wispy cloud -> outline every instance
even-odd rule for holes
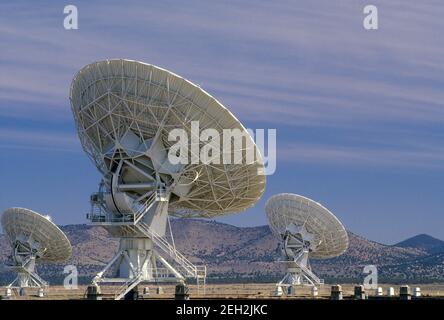
[[[347,146],[327,144],[317,144],[289,143],[281,146],[278,150],[277,156],[280,161],[296,163],[306,163],[320,165],[350,167],[382,167],[402,169],[409,168],[417,168],[440,169],[444,169],[444,147],[438,146],[399,146],[394,148],[378,146],[369,147],[367,144],[365,147],[353,146]]]
[[[30,150],[34,149],[41,150],[54,150],[76,152],[81,151],[80,143],[76,136],[71,134],[64,134],[59,132],[37,131],[31,131],[12,129],[0,129],[0,148],[26,149]]]
[[[355,135],[365,131],[396,130],[413,134],[417,125],[423,126],[441,124],[444,120],[443,100],[444,44],[440,40],[440,31],[444,29],[442,18],[444,10],[439,1],[428,1],[414,4],[399,0],[374,2],[380,12],[380,31],[368,32],[362,29],[362,9],[368,1],[281,1],[277,3],[256,0],[213,2],[193,0],[186,3],[166,0],[145,5],[138,1],[118,2],[96,2],[78,1],[80,30],[67,31],[62,28],[63,5],[47,1],[34,5],[15,3],[1,3],[0,40],[4,44],[0,58],[2,76],[0,80],[0,118],[31,118],[43,122],[56,118],[72,121],[67,95],[72,77],[85,64],[105,58],[126,57],[160,65],[178,73],[201,85],[225,104],[242,120],[280,128],[316,127],[320,130],[348,130],[347,134]],[[313,146],[309,151],[314,157],[321,152],[331,152],[332,157],[352,159],[356,153],[371,159],[378,153],[365,145],[351,151],[348,142],[332,145],[317,138],[306,143],[321,146],[317,152]],[[394,141],[393,150],[404,148],[401,141]],[[395,158],[395,154],[387,154],[386,158]]]
[[[190,76],[195,81],[208,83],[211,89],[217,90],[222,82],[227,89],[223,93],[235,110],[256,119],[257,115],[249,111],[253,104],[261,112],[276,113],[277,117],[265,117],[280,121],[295,113],[301,120],[334,115],[334,121],[355,119],[361,114],[387,115],[387,110],[393,117],[412,118],[428,112],[417,120],[437,119],[442,114],[433,107],[443,102],[443,94],[438,85],[426,86],[421,83],[443,81],[441,76],[444,66],[442,52],[443,46],[435,37],[433,30],[443,30],[442,9],[433,2],[413,6],[401,1],[386,2],[376,1],[381,13],[381,30],[367,34],[362,28],[362,11],[365,1],[332,3],[328,1],[302,2],[284,1],[279,4],[257,1],[210,3],[203,1],[193,1],[184,5],[174,1],[168,1],[145,6],[135,1],[110,5],[94,4],[86,2],[79,2],[80,26],[79,31],[65,31],[62,27],[62,6],[48,5],[37,6],[3,5],[2,11],[7,12],[0,25],[2,43],[9,43],[2,51],[2,71],[9,75],[0,80],[1,98],[40,102],[50,106],[67,103],[67,95],[71,77],[84,64],[107,57],[133,57],[159,64]],[[261,106],[256,102],[263,100],[268,97]],[[241,96],[248,95],[250,99]]]

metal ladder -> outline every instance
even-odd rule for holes
[[[141,277],[139,276],[136,277],[130,280],[125,283],[120,287],[115,295],[115,300],[119,300],[121,299],[129,292],[141,282]]]
[[[197,288],[198,294],[204,294],[205,296],[206,286],[206,267],[205,265],[203,266],[196,266],[197,274],[196,273],[196,278]]]
[[[159,235],[146,224],[143,222],[139,222],[136,226],[139,230],[141,232],[152,240],[155,245],[157,246],[165,253],[170,257],[185,270],[187,276],[192,277],[197,277],[198,269],[195,265],[191,263],[188,259],[176,250],[166,239]]]
[[[134,215],[134,224],[137,224],[150,209],[157,201],[156,200],[157,196],[156,192],[153,192],[148,198],[145,202]]]
[[[163,201],[156,191],[149,196],[143,205],[134,215],[134,227],[140,232],[152,240],[155,246],[159,248],[176,263],[177,263],[184,272],[184,276],[187,277],[195,278],[197,283],[198,292],[205,291],[206,279],[206,266],[196,266],[183,255],[163,237],[158,234],[145,223],[142,220],[143,216],[148,212],[155,203]],[[123,296],[132,289],[129,289],[121,295]]]
[[[140,232],[141,232],[152,240],[154,244],[158,247],[178,264],[185,272],[185,276],[190,277],[196,279],[198,294],[205,293],[206,281],[206,266],[196,266],[183,255],[163,237],[159,235],[146,224],[140,221],[136,226]]]

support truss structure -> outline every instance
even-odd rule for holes
[[[281,261],[285,263],[287,268],[287,272],[283,279],[276,285],[281,286],[286,286],[303,285],[316,286],[323,285],[324,281],[318,277],[312,272],[309,260],[309,254],[313,249],[314,245],[313,241],[314,239],[313,235],[307,232],[304,227],[300,228],[291,225],[286,232],[281,235],[282,239],[281,250],[283,259]]]
[[[70,258],[72,251],[71,244],[66,236],[51,220],[48,216],[44,216],[29,209],[23,208],[9,208],[3,214],[0,221],[12,247],[12,252],[9,258],[9,268],[18,274],[13,282],[7,288],[44,288],[48,286],[48,283],[39,277],[35,269],[36,263],[58,263],[66,261]]]
[[[13,257],[13,264],[8,267],[18,275],[6,288],[46,288],[49,284],[41,278],[35,271],[35,261],[36,257],[34,253],[29,252],[27,253],[21,252],[19,258],[16,256]],[[16,248],[13,249],[16,251]]]
[[[276,285],[280,286],[307,285],[315,286],[323,284],[323,280],[316,276],[312,271],[310,266],[309,259],[314,258],[321,259],[332,258],[342,254],[348,249],[348,236],[344,227],[338,219],[327,209],[320,204],[310,199],[299,195],[287,193],[283,193],[272,196],[267,202],[265,208],[271,230],[275,236],[279,239],[282,258],[280,261],[286,263],[287,271],[285,277]]]
[[[76,75],[71,86],[70,99],[79,137],[84,150],[92,160],[103,176],[101,191],[91,197],[93,208],[89,216],[92,223],[104,226],[112,235],[121,239],[119,252],[95,279],[95,283],[111,281],[124,283],[116,298],[120,298],[141,282],[154,282],[170,280],[183,281],[189,277],[205,282],[206,269],[194,265],[164,239],[169,214],[178,217],[214,217],[247,209],[259,199],[265,189],[265,180],[263,160],[250,134],[230,112],[208,93],[180,76],[158,67],[139,62],[121,59],[96,62],[85,67]],[[178,139],[185,139],[187,148],[177,147]],[[241,144],[232,142],[233,135],[240,135]],[[114,269],[114,278],[105,278],[105,273]],[[205,139],[201,139],[203,130],[209,130]],[[225,142],[227,130],[231,134]],[[216,137],[221,142],[218,146]]]

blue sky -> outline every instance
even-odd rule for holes
[[[76,135],[67,93],[73,76],[83,65],[106,58],[129,58],[161,66],[183,76],[200,85],[228,107],[248,128],[276,128],[278,137],[277,172],[268,178],[266,192],[256,206],[245,213],[224,217],[221,221],[242,226],[265,224],[264,204],[267,198],[278,192],[294,192],[313,198],[331,209],[351,231],[380,242],[393,243],[419,233],[427,233],[444,240],[443,190],[444,164],[444,89],[444,44],[442,40],[444,8],[439,1],[372,1],[379,8],[379,31],[365,31],[362,26],[364,1],[191,1],[93,1],[39,1],[0,3],[0,211],[12,206],[24,206],[52,215],[58,224],[85,223],[89,194],[97,189],[100,176],[81,149]],[[63,6],[74,3],[79,8],[79,29],[68,31],[63,28]]]

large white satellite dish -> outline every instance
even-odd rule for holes
[[[310,199],[299,195],[288,193],[283,193],[272,196],[267,202],[265,208],[271,230],[275,236],[279,238],[282,255],[282,261],[287,264],[287,273],[278,285],[299,285],[303,284],[316,285],[324,283],[311,270],[308,258],[325,259],[335,257],[344,253],[348,247],[348,236],[344,227],[338,219],[326,208],[320,204]]]
[[[36,263],[59,263],[68,260],[71,256],[72,251],[70,242],[66,236],[47,216],[43,216],[31,210],[23,208],[10,208],[5,211],[1,218],[1,223],[5,233],[8,238],[12,248],[12,254],[10,258],[10,267],[17,273],[17,277],[7,288],[17,287],[19,288],[34,287],[41,288],[47,286],[47,283],[36,274],[35,269]]]
[[[119,252],[110,263],[95,279],[95,283],[106,282],[123,282],[128,285],[115,298],[120,298],[142,281],[182,280],[188,277],[204,280],[206,271],[195,266],[164,239],[167,225],[168,214],[179,217],[214,217],[233,212],[240,212],[253,205],[262,195],[265,185],[263,160],[247,130],[226,108],[204,90],[180,76],[155,66],[135,61],[121,59],[101,61],[85,66],[73,79],[70,94],[70,100],[80,140],[84,150],[93,161],[103,176],[100,191],[91,197],[93,208],[89,216],[92,223],[102,225],[113,235],[121,238]],[[222,135],[224,129],[236,129],[245,135],[245,144],[242,148],[251,148],[256,156],[253,162],[233,164],[207,164],[201,163],[173,164],[169,161],[168,152],[174,142],[169,141],[168,136],[172,129],[184,129],[190,137],[192,121],[199,121],[200,128],[212,128]],[[117,272],[113,278],[105,278],[104,274],[115,263]]]

